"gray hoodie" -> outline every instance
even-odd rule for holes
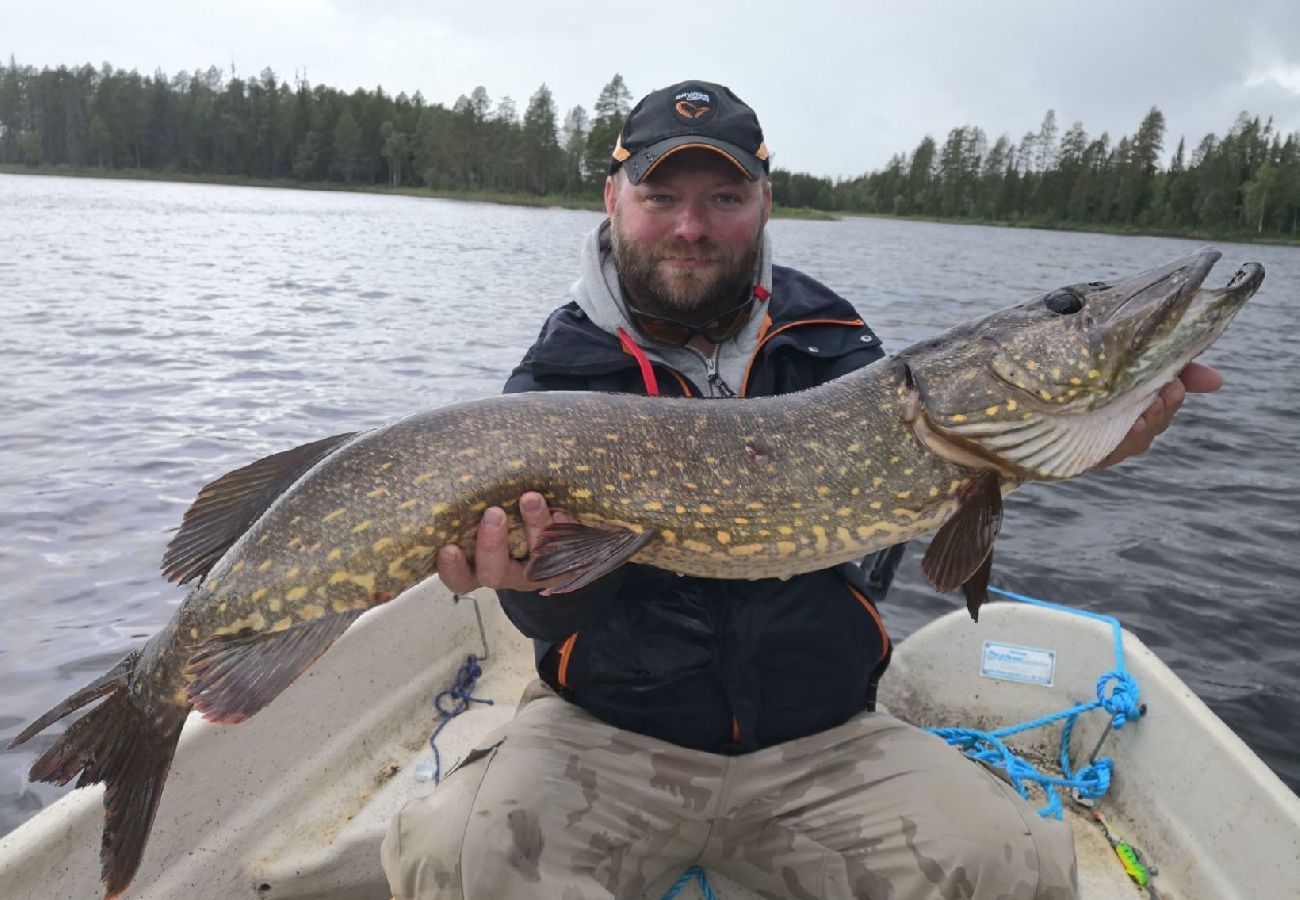
[[[688,377],[702,396],[728,396],[727,391],[710,385],[709,375],[715,371],[722,384],[739,395],[746,370],[757,347],[765,313],[765,301],[756,299],[756,306],[745,326],[735,335],[716,347],[711,359],[690,347],[669,347],[652,342],[633,327],[626,316],[619,280],[613,257],[610,233],[611,223],[607,218],[587,236],[582,252],[580,277],[570,288],[570,297],[596,325],[614,335],[620,327],[642,347],[650,359],[673,368]],[[772,284],[771,241],[765,229],[755,281],[770,296]]]

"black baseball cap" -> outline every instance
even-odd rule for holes
[[[647,94],[627,115],[614,149],[610,165],[611,176],[622,168],[633,185],[641,183],[659,163],[678,151],[697,148],[711,150],[726,158],[752,181],[769,171],[769,155],[757,117],[753,110],[725,86],[703,81],[685,81]]]

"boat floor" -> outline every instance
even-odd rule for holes
[[[261,714],[235,727],[217,727],[190,717],[137,879],[121,900],[385,900],[389,895],[378,861],[378,844],[394,814],[412,797],[435,788],[417,775],[432,759],[427,740],[436,718],[432,697],[450,685],[466,654],[488,652],[474,695],[495,700],[494,705],[473,704],[443,730],[438,742],[445,768],[455,763],[486,733],[508,721],[525,685],[534,677],[532,646],[513,629],[490,594],[456,604],[435,580],[361,619],[322,659]],[[1115,785],[1102,806],[1115,832],[1148,852],[1162,870],[1156,882],[1163,900],[1218,900],[1294,896],[1300,871],[1300,801],[1133,636],[1125,634],[1125,648],[1152,714],[1108,738],[1105,751],[1116,758]],[[961,612],[925,627],[899,645],[880,700],[892,713],[915,724],[990,728],[1028,719],[1091,698],[1097,676],[1113,666],[1108,628],[1010,604],[994,604],[975,626]],[[4,900],[97,900],[102,788],[76,790],[0,840],[0,883]],[[1082,892],[1086,900],[1141,897],[1095,824],[1071,810]],[[981,642],[988,639],[1059,649],[1053,685],[1044,687],[982,678],[977,667]],[[1060,730],[1049,727],[1016,748],[1039,758],[1054,758]],[[1098,713],[1075,729],[1075,759],[1096,743],[1106,718]],[[710,879],[718,897],[733,900],[756,895],[716,875]],[[657,900],[666,885],[655,885],[646,896]],[[699,898],[692,885],[677,896]]]

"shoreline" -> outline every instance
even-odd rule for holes
[[[385,185],[326,182],[306,182],[288,178],[265,179],[211,174],[124,169],[103,169],[94,167],[34,166],[19,164],[0,164],[0,175],[4,174],[212,185],[225,186],[375,194],[541,208],[555,208],[603,212],[604,204],[602,199],[557,195],[541,195],[480,191],[437,190],[421,187],[393,187]],[[841,215],[820,210],[774,206],[773,218],[797,219],[812,221],[838,221]]]

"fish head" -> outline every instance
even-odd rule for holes
[[[1202,286],[1221,253],[1208,247],[1160,267],[1124,279],[1074,284],[1052,290],[908,348],[901,355],[912,383],[915,431],[932,449],[957,462],[1002,470],[1009,477],[1042,480],[1072,477],[1096,465],[1114,450],[1155,396],[1188,363],[1214,342],[1264,279],[1264,268],[1255,262],[1243,265],[1225,286],[1211,290]]]

